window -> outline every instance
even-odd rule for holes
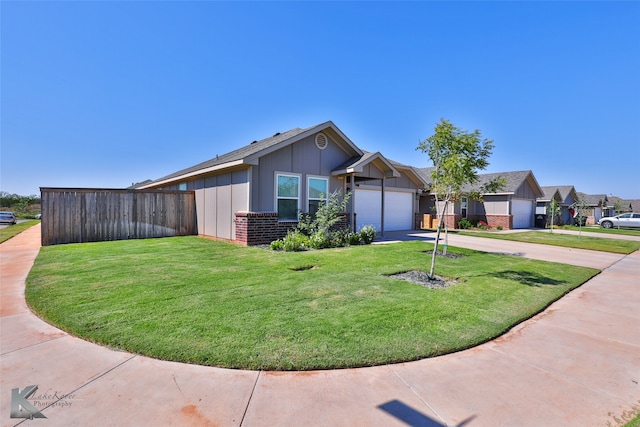
[[[308,213],[314,216],[321,204],[327,204],[328,196],[328,178],[312,177],[308,177],[307,180],[308,208]]]
[[[462,197],[461,200],[461,214],[462,218],[467,218],[467,212],[468,200],[466,197]]]
[[[178,184],[178,190],[183,190],[181,191],[187,190],[187,183],[185,182]]]
[[[300,185],[300,176],[295,175],[276,174],[276,196],[278,219],[281,220],[292,220],[294,221],[298,219]]]

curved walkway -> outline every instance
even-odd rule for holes
[[[640,409],[640,252],[621,258],[603,272],[541,313],[498,339],[467,351],[415,362],[369,368],[291,373],[230,370],[160,361],[91,344],[52,327],[31,313],[24,302],[24,282],[39,249],[39,225],[0,245],[1,269],[0,425],[76,426],[74,425],[273,426],[619,426]],[[31,384],[40,387],[29,399],[48,419],[25,420],[10,417],[12,389],[19,388],[21,393]],[[520,245],[521,251],[526,253],[527,245]]]

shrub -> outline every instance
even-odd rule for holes
[[[348,232],[346,238],[347,243],[350,245],[357,245],[361,244],[363,240],[361,235],[360,233]]]
[[[479,221],[478,226],[481,230],[485,230],[490,229],[490,226],[484,221]]]
[[[309,249],[309,237],[305,235],[301,232],[297,230],[290,230],[285,237],[283,243],[283,249],[286,251],[300,251]]]
[[[461,229],[467,229],[472,228],[473,224],[469,220],[465,219],[461,219],[458,223],[458,227]]]
[[[282,239],[281,239],[271,242],[270,247],[271,250],[283,250],[284,248],[284,243]]]
[[[503,226],[499,225],[495,228],[497,228],[497,230],[503,230]]]
[[[313,249],[321,249],[333,246],[330,239],[328,235],[322,231],[317,231],[309,237],[309,247]]]
[[[364,244],[371,244],[374,240],[377,234],[376,228],[371,225],[366,225],[361,228],[359,233]]]

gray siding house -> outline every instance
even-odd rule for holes
[[[468,197],[462,197],[449,207],[445,220],[450,228],[457,228],[460,219],[466,219],[485,222],[491,227],[501,227],[506,229],[534,227],[534,216],[537,197],[542,197],[543,193],[532,171],[522,171],[482,174],[478,175],[478,182],[473,185],[463,188],[463,192],[469,193],[494,179],[501,177],[506,179],[506,184],[503,189],[495,193],[488,193],[482,194],[482,200],[474,200]],[[421,204],[421,210],[425,213],[434,213],[433,195],[425,195]],[[430,181],[431,168],[424,168],[420,170],[424,179]]]
[[[419,211],[418,198],[428,185],[414,168],[391,161],[378,152],[372,153],[360,150],[333,122],[329,121],[306,129],[297,128],[254,142],[231,152],[155,180],[137,185],[138,189],[166,189],[195,190],[198,234],[251,245],[267,243],[284,236],[289,229],[295,226],[300,212],[315,212],[320,204],[327,202],[327,195],[335,191],[352,192],[346,219],[355,230],[364,225],[374,225],[379,232],[413,229],[415,214]]]

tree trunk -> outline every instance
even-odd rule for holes
[[[439,219],[437,231],[436,238],[432,255],[431,265],[430,269],[429,278],[432,279],[434,278],[435,261],[438,248],[439,241],[442,225],[444,213],[447,210],[448,200],[445,200],[443,210],[441,215],[439,215]],[[437,200],[436,205],[437,207]]]

